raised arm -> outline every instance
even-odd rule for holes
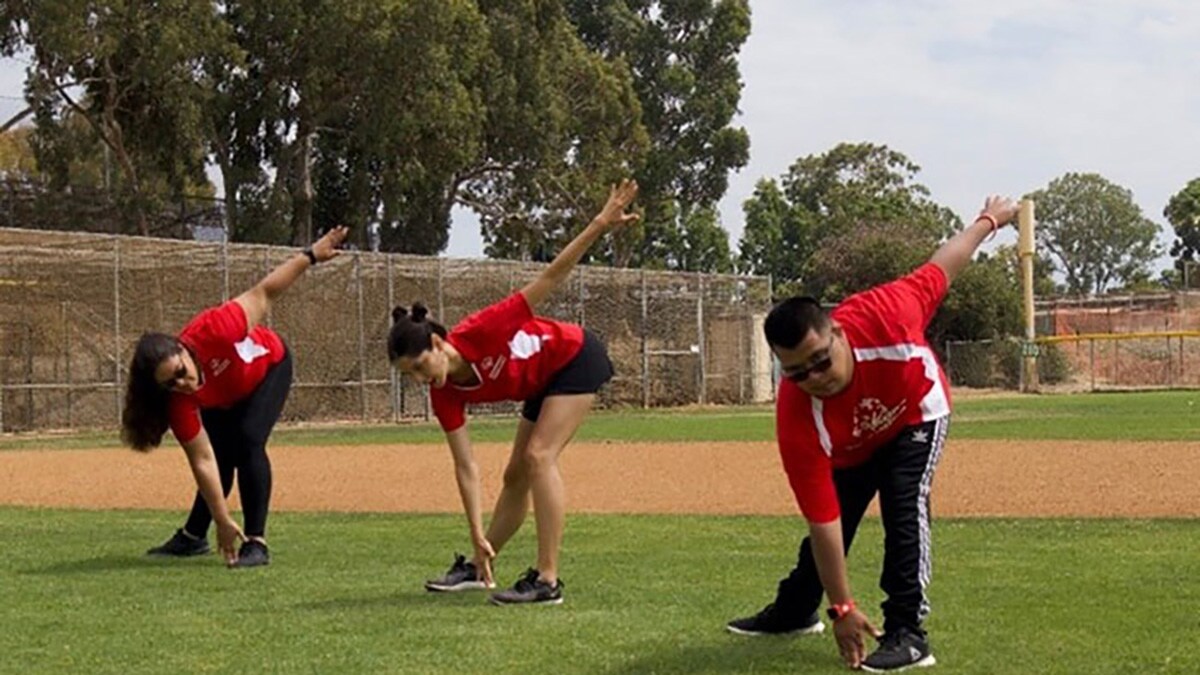
[[[940,267],[946,274],[948,283],[952,283],[957,276],[970,262],[977,248],[993,231],[1003,227],[1014,219],[1018,211],[1018,206],[1010,198],[992,195],[987,198],[983,209],[973,223],[946,242],[933,254],[930,261]]]
[[[531,308],[535,308],[541,303],[567,278],[574,267],[595,241],[608,231],[630,225],[639,219],[638,214],[629,214],[625,211],[637,195],[638,187],[635,181],[624,179],[619,186],[613,187],[605,206],[580,234],[575,237],[554,259],[539,277],[520,290]]]
[[[235,298],[236,302],[243,307],[246,314],[249,330],[263,321],[272,303],[298,279],[315,261],[322,262],[332,259],[339,254],[337,248],[345,239],[348,233],[348,227],[340,226],[329,231],[316,242],[306,252],[298,254],[274,269],[255,286]],[[309,259],[309,251],[313,256]]]

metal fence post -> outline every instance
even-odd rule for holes
[[[29,385],[34,385],[33,327],[31,323],[26,323],[24,334],[25,376],[24,381],[26,393],[26,429],[35,429],[34,422],[34,388]]]
[[[1113,365],[1112,370],[1111,385],[1116,386],[1119,382],[1119,356],[1120,352],[1119,345],[1119,341],[1115,340],[1111,342],[1112,346]]]
[[[1166,336],[1166,353],[1167,357],[1166,370],[1166,379],[1168,386],[1173,385],[1174,383],[1174,370],[1172,366],[1171,340],[1170,336]]]
[[[1183,372],[1183,336],[1180,336],[1180,383],[1187,382],[1187,372]]]
[[[66,382],[67,428],[73,428],[73,393],[71,361],[70,326],[68,320],[68,302],[64,300],[61,304],[62,311],[61,316],[62,320],[64,359],[64,371]]]
[[[580,266],[576,268],[579,277],[578,284],[578,308],[579,326],[586,326],[585,293],[585,278],[586,266]]]
[[[120,427],[122,412],[122,401],[121,392],[122,388],[120,310],[121,301],[120,284],[121,250],[121,241],[118,236],[114,236],[114,263],[113,267],[114,311],[113,317],[114,343],[114,370],[115,376],[114,401],[116,425]]]
[[[698,273],[698,289],[696,314],[697,318],[697,343],[699,363],[698,402],[701,406],[706,403],[706,396],[707,376],[706,369],[704,323],[704,298],[705,286],[703,273]]]
[[[770,372],[769,379],[771,386],[772,400],[774,401],[778,396],[776,379],[775,374],[775,357],[773,351],[769,355]],[[774,306],[774,294],[773,275],[768,275],[767,279],[768,287],[768,305]]]
[[[229,297],[229,248],[228,225],[226,224],[222,229],[222,239],[220,247],[220,254],[222,274],[222,302],[228,301]]]
[[[360,398],[360,418],[364,423],[367,419],[366,364],[366,336],[364,294],[362,266],[362,252],[356,252],[354,256],[355,272],[357,291],[358,329],[358,351],[360,378],[359,388]]]
[[[265,248],[263,250],[262,263],[262,270],[261,277],[264,278],[270,273],[270,268],[269,249]],[[268,328],[274,329],[273,320],[273,313],[268,311],[266,316],[264,322]]]
[[[643,268],[640,273],[641,289],[641,324],[640,328],[642,360],[642,392],[643,408],[650,408],[649,373],[648,330],[648,305],[646,272]]]
[[[446,321],[445,312],[443,288],[444,272],[444,259],[437,258],[436,292],[438,315],[444,323]]]
[[[400,418],[398,376],[395,367],[389,364],[389,397],[391,402],[393,422],[399,422]],[[395,306],[394,291],[393,255],[385,253],[387,288],[387,307],[389,314]]]
[[[444,300],[444,259],[439,257],[437,260],[437,275],[436,292],[438,311],[438,315],[444,323],[446,319]],[[431,405],[431,398],[427,390],[424,397],[424,416],[425,420],[429,420],[432,416]]]
[[[1090,383],[1090,388],[1093,393],[1096,389],[1096,375],[1095,352],[1095,339],[1089,339],[1089,361]]]
[[[946,340],[944,348],[945,356],[945,369],[947,372],[947,377],[952,387],[954,383],[954,363],[952,357],[952,340]]]
[[[739,300],[742,306],[742,319],[738,333],[738,352],[737,356],[738,372],[738,405],[745,405],[745,396],[746,374],[753,370],[747,362],[748,347],[747,340],[752,331],[749,312],[744,289]]]

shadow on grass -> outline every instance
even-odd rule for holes
[[[413,608],[443,606],[460,607],[485,605],[488,596],[481,592],[443,593],[433,593],[422,590],[394,592],[374,595],[358,595],[295,603],[294,608],[312,611],[331,611],[338,612],[348,610],[374,608],[391,608],[400,607]]]
[[[840,673],[846,670],[831,639],[819,637],[768,637],[740,638],[731,636],[730,640],[719,643],[663,644],[655,645],[653,649],[616,668],[606,670],[611,675],[629,675],[647,673],[733,673],[737,672]]]
[[[101,573],[185,566],[192,566],[208,557],[203,556],[185,562],[175,559],[156,558],[144,555],[126,554],[117,554],[76,560],[58,562],[44,567],[21,570],[18,574],[29,575],[45,575],[56,576],[61,575]]]

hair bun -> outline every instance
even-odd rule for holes
[[[417,302],[412,305],[412,320],[415,322],[419,322],[423,321],[428,313],[428,309],[420,302]]]
[[[393,323],[400,321],[400,319],[405,317],[408,315],[408,311],[402,306],[396,306],[392,311],[392,317]]]

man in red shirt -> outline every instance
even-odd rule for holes
[[[1017,209],[1011,200],[992,195],[974,223],[942,245],[927,263],[903,278],[847,298],[827,315],[814,299],[794,297],[775,305],[764,324],[766,336],[783,369],[777,402],[777,436],[782,461],[800,509],[809,523],[810,534],[801,543],[798,562],[789,576],[780,582],[775,601],[753,616],[729,622],[727,630],[740,634],[820,633],[825,628],[817,613],[823,590],[827,593],[839,649],[848,666],[878,672],[935,664],[922,624],[930,609],[924,592],[930,578],[929,496],[934,472],[944,444],[950,415],[949,383],[923,335],[955,276],[964,269],[983,240],[1013,219]],[[864,511],[878,492],[886,545],[880,586],[888,596],[882,605],[885,631],[881,634],[855,604],[846,572],[846,556]],[[882,637],[879,647],[867,657],[863,635]]]

